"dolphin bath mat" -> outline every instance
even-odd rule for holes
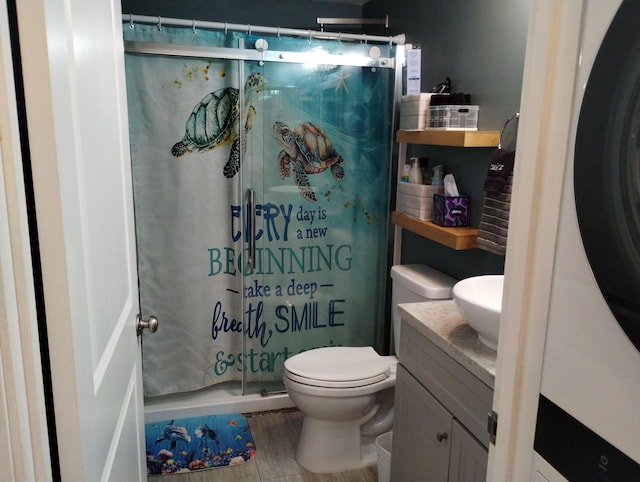
[[[256,451],[253,439],[246,418],[239,414],[227,414],[177,419],[146,424],[145,429],[147,464],[148,475],[169,474],[235,465],[251,460],[255,455]]]

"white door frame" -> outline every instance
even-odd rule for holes
[[[534,0],[531,5],[521,103],[521,111],[511,212],[518,214],[510,219],[508,246],[505,268],[505,282],[493,408],[498,414],[497,444],[491,446],[487,479],[494,482],[532,480],[533,446],[548,318],[552,274],[565,167],[570,145],[571,116],[574,98],[564,93],[572,92],[577,72],[584,0]]]
[[[0,452],[8,455],[0,466],[0,481],[50,481],[52,477],[41,363],[34,287],[20,143],[8,16],[6,2],[0,2],[0,164],[2,168],[0,172]]]

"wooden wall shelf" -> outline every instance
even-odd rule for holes
[[[476,248],[476,241],[478,232],[478,228],[466,227],[442,227],[437,225],[430,221],[425,221],[412,217],[400,212],[394,211],[391,216],[391,222],[395,225],[419,235],[437,242],[455,250],[463,250]]]
[[[497,147],[499,142],[499,131],[457,131],[435,130],[398,130],[396,133],[396,142],[403,143],[432,145],[456,147]]]

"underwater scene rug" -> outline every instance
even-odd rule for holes
[[[224,414],[171,420],[145,424],[147,467],[147,475],[171,474],[236,465],[252,460],[256,453],[254,442],[246,418],[240,414]]]

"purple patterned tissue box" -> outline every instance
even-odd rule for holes
[[[433,222],[438,225],[445,227],[464,227],[469,225],[469,196],[459,196],[451,197],[434,194]]]

